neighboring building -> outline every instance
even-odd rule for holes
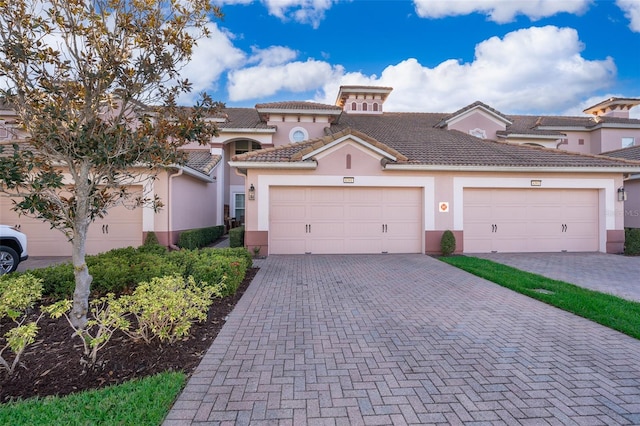
[[[618,189],[629,186],[628,176],[640,173],[640,163],[594,155],[640,142],[640,120],[629,119],[628,110],[640,103],[638,99],[610,99],[584,111],[594,117],[508,116],[478,101],[453,113],[384,113],[384,102],[393,89],[388,87],[342,86],[334,105],[295,101],[259,104],[254,108],[228,108],[213,118],[221,130],[208,146],[187,146],[190,158],[186,166],[165,172],[146,190],[161,197],[166,206],[157,214],[147,209],[114,211],[91,228],[90,252],[141,243],[145,232],[154,231],[164,245],[175,244],[181,231],[220,224],[245,224],[247,247],[260,247],[263,254],[292,253],[438,253],[441,233],[452,229],[458,240],[458,252],[600,251],[617,253],[623,250],[625,205],[617,200]],[[60,254],[60,234],[23,217],[10,216],[8,201],[0,199],[0,221],[19,225],[29,235],[31,256]],[[23,137],[11,124],[11,111],[0,111],[8,126],[6,140]]]
[[[636,173],[625,177],[624,186],[624,194],[620,196],[625,199],[624,204],[624,221],[625,227],[632,228],[640,228],[640,174]],[[628,147],[604,153],[606,156],[640,162],[640,145],[627,146]]]

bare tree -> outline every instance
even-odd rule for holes
[[[72,245],[72,257],[76,285],[71,319],[76,327],[83,328],[87,320],[88,302],[92,278],[85,262],[87,230],[93,221],[105,215],[108,209],[124,202],[136,205],[149,203],[159,207],[159,199],[148,200],[128,190],[133,184],[152,181],[162,166],[181,163],[184,159],[179,148],[188,142],[207,142],[218,130],[207,117],[220,106],[205,95],[193,108],[177,107],[177,97],[191,90],[189,82],[180,80],[180,71],[189,59],[197,40],[208,36],[207,26],[210,18],[221,18],[221,11],[204,0],[0,0],[0,87],[0,94],[15,109],[19,122],[28,136],[23,143],[14,145],[0,156],[0,189],[21,197],[14,207],[25,214],[40,218],[66,234]]]

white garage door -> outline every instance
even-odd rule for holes
[[[324,254],[361,253],[421,253],[424,236],[422,221],[422,196],[420,188],[343,188],[321,187],[275,187],[270,189],[270,203],[269,252],[273,254],[301,254],[305,253]]]
[[[106,217],[91,224],[87,237],[86,248],[88,254],[96,254],[115,248],[131,246],[137,247],[142,244],[142,209],[130,210],[124,207],[120,206],[110,210]],[[20,231],[26,234],[28,239],[28,251],[30,256],[71,256],[71,244],[61,232],[54,229],[50,229],[50,225],[40,220],[22,216],[11,210],[12,203],[7,197],[0,197],[0,221],[4,224],[15,226],[20,225]]]
[[[464,189],[464,251],[468,253],[499,252],[528,252],[599,251],[599,227],[598,190],[512,189]]]

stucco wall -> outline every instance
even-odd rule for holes
[[[624,221],[625,227],[636,228],[640,228],[640,175],[638,179],[628,180],[624,182],[624,187],[627,193],[627,200],[624,204]]]
[[[482,112],[476,111],[448,125],[449,129],[461,131],[468,134],[472,130],[477,129],[484,130],[486,134],[486,139],[496,140],[497,138],[496,132],[505,130],[505,124],[498,122],[493,118]]]

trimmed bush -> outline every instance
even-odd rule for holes
[[[640,255],[640,228],[625,228],[625,241],[624,254],[634,256]]]
[[[151,231],[146,234],[145,240],[143,244],[144,246],[155,245],[159,245],[159,241],[155,232]]]
[[[93,279],[91,287],[91,297],[100,297],[112,292],[118,295],[133,292],[140,282],[148,282],[157,277],[179,275],[186,279],[190,276],[194,276],[196,282],[205,282],[209,285],[218,285],[224,281],[224,295],[233,294],[244,278],[247,269],[252,267],[253,258],[245,248],[207,248],[199,250],[183,250],[168,252],[165,247],[150,245],[136,249],[131,247],[116,249],[94,256],[87,256],[87,264]],[[65,263],[31,271],[34,276],[43,282],[43,294],[54,300],[67,299],[72,297],[75,285],[72,263]]]
[[[181,233],[177,244],[180,248],[189,249],[195,249],[205,247],[211,244],[224,235],[225,228],[223,224],[218,226],[188,230]]]
[[[243,247],[231,247],[227,248],[221,248],[209,249],[214,250],[216,254],[223,256],[232,257],[240,257],[244,259],[246,263],[246,269],[253,267],[253,259],[251,255],[247,249]],[[206,249],[202,251],[206,251]]]
[[[443,256],[448,256],[455,252],[456,246],[456,242],[455,237],[452,231],[446,230],[442,235],[440,244],[441,252]]]
[[[234,228],[229,231],[229,244],[231,248],[244,247],[244,226]]]

